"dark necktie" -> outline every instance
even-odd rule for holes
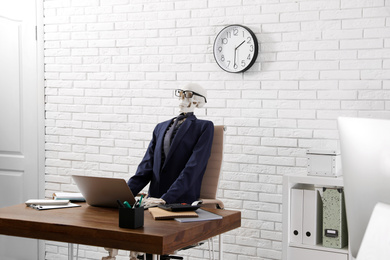
[[[181,114],[174,120],[173,124],[168,130],[165,135],[164,140],[164,151],[165,157],[167,157],[171,144],[172,135],[179,121],[180,121],[186,117],[187,117],[187,115]]]

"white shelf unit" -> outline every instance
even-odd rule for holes
[[[342,177],[325,177],[301,175],[285,175],[283,178],[283,252],[283,260],[330,260],[328,259],[337,260],[350,260],[348,249],[348,247],[337,249],[325,247],[320,244],[316,245],[310,245],[294,243],[290,243],[290,213],[291,191],[292,188],[301,188],[332,187],[344,187]]]

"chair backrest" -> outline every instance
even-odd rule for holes
[[[209,158],[207,166],[202,182],[200,194],[200,198],[207,199],[215,199],[217,194],[219,178],[221,170],[222,165],[223,153],[224,131],[225,127],[222,125],[215,125],[214,128],[214,134],[210,158]]]

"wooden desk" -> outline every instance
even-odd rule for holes
[[[9,207],[0,208],[0,234],[72,243],[136,251],[160,255],[170,254],[179,249],[234,229],[241,226],[241,212],[237,211],[210,209],[210,211],[221,215],[224,219],[187,223],[182,223],[172,220],[161,220],[155,221],[147,210],[145,212],[144,227],[137,229],[124,229],[118,227],[118,209],[93,207],[81,202],[82,207],[38,211],[21,204]]]

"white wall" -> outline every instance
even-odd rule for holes
[[[118,177],[128,179],[134,172],[148,144],[155,124],[174,116],[177,111],[173,90],[183,86],[188,82],[197,82],[208,90],[208,109],[196,111],[199,117],[227,126],[224,166],[220,184],[219,195],[228,209],[242,210],[242,227],[224,236],[225,259],[281,259],[282,237],[282,175],[306,173],[306,149],[338,149],[338,136],[336,118],[342,116],[390,118],[390,0],[382,0],[170,0],[45,0],[44,5],[46,104],[46,197],[54,191],[77,191],[69,175],[78,174]],[[232,74],[222,71],[215,63],[212,52],[213,41],[218,31],[228,24],[244,24],[254,31],[260,43],[260,53],[255,66],[243,74]],[[61,244],[49,242],[47,246],[47,259],[66,259],[66,249]],[[101,248],[83,247],[80,254],[88,259],[99,259],[105,251]],[[207,251],[197,249],[185,252],[192,259],[206,259]]]

